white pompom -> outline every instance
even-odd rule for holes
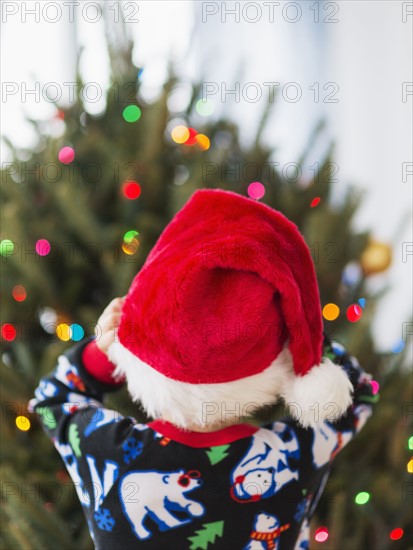
[[[282,396],[292,415],[304,428],[313,426],[325,421],[335,421],[344,414],[352,403],[352,396],[353,386],[344,370],[327,358],[323,358],[323,362],[314,366],[305,376],[296,376],[285,385],[282,392]]]

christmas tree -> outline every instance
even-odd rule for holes
[[[198,187],[227,189],[263,202],[279,210],[298,225],[312,251],[320,287],[326,333],[343,343],[380,382],[381,399],[375,414],[359,437],[338,457],[312,523],[312,548],[360,550],[365,549],[409,548],[412,532],[409,512],[412,498],[411,415],[409,404],[412,380],[404,367],[403,343],[387,355],[375,352],[370,327],[379,295],[368,294],[367,278],[389,267],[391,247],[373,241],[371,234],[356,234],[350,224],[361,198],[351,187],[339,206],[331,203],[334,168],[333,147],[309,181],[292,181],[276,170],[272,151],[261,140],[271,105],[263,114],[255,140],[249,147],[240,143],[238,126],[227,120],[210,120],[211,103],[202,100],[199,85],[193,85],[192,97],[183,112],[172,112],[167,103],[180,81],[172,70],[157,100],[146,102],[139,91],[142,69],[132,63],[132,45],[114,46],[108,37],[111,74],[104,113],[94,117],[86,111],[81,93],[69,107],[56,106],[56,116],[47,123],[30,119],[39,141],[29,152],[6,142],[14,158],[2,170],[3,204],[2,208],[1,257],[3,272],[2,297],[2,473],[1,544],[3,549],[88,549],[93,547],[74,487],[58,454],[43,434],[39,420],[26,407],[41,376],[53,369],[57,356],[72,343],[92,334],[98,316],[112,297],[124,295],[165,225]],[[129,400],[124,389],[107,401],[108,406],[144,420],[143,414]],[[220,536],[219,526],[209,525],[192,540],[192,548],[203,548]],[[260,182],[248,176],[248,166],[260,166]],[[77,74],[78,90],[82,90],[86,75]],[[220,453],[210,457],[211,461],[220,461]],[[305,163],[305,153],[297,163]]]

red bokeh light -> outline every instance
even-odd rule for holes
[[[324,542],[328,539],[329,535],[328,530],[326,527],[321,527],[317,528],[314,535],[314,539],[318,542]]]
[[[347,315],[347,319],[351,322],[357,322],[362,316],[362,309],[359,305],[355,304],[353,304],[348,307],[346,314]]]
[[[402,528],[395,528],[395,529],[391,531],[390,535],[389,535],[391,540],[398,540],[403,537],[404,531]]]
[[[12,291],[12,295],[15,301],[20,302],[24,301],[27,297],[27,293],[23,285],[17,285],[13,287]]]
[[[140,196],[141,192],[141,188],[139,184],[137,182],[133,181],[127,181],[123,184],[122,189],[122,191],[125,197],[130,200],[134,200],[138,198]]]
[[[14,340],[16,337],[16,330],[14,326],[12,324],[8,323],[4,323],[2,326],[2,331],[1,329],[2,337],[3,339],[10,342]]]
[[[188,128],[189,134],[189,135],[188,139],[184,142],[186,146],[187,145],[194,145],[196,142],[196,137],[198,134],[198,132],[193,128]]]

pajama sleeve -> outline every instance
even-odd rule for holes
[[[353,402],[345,414],[338,420],[334,422],[316,422],[311,430],[313,437],[313,462],[315,466],[322,465],[332,460],[335,456],[364,426],[373,411],[373,405],[378,401],[379,396],[373,392],[373,387],[370,382],[372,377],[364,371],[356,358],[348,353],[343,346],[325,337],[324,342],[324,355],[340,366],[346,373],[353,387]],[[330,404],[333,412],[334,404]]]
[[[353,387],[353,402],[344,415],[335,422],[322,421],[317,419],[318,411],[314,405],[314,424],[308,428],[302,428],[293,418],[284,418],[272,425],[270,429],[277,432],[285,430],[286,425],[294,434],[298,442],[301,468],[309,474],[326,467],[331,463],[334,458],[351,440],[363,427],[372,414],[374,403],[378,402],[379,396],[373,394],[373,388],[370,382],[371,376],[364,371],[357,359],[349,354],[343,346],[325,337],[323,344],[323,356],[327,357],[340,366],[346,373]],[[334,403],[330,403],[331,413],[334,413]]]
[[[308,523],[325,488],[334,458],[353,438],[363,427],[372,413],[374,403],[378,401],[378,395],[374,395],[372,386],[370,382],[371,376],[365,373],[356,358],[347,353],[343,346],[325,337],[323,345],[323,356],[327,357],[340,366],[346,373],[353,387],[353,402],[344,415],[336,422],[317,421],[317,415],[312,426],[308,428],[302,428],[295,419],[290,417],[284,418],[265,427],[276,433],[283,442],[284,466],[297,474],[304,497],[297,510],[296,519],[303,522],[301,535],[308,541]],[[318,415],[316,406],[313,414]]]
[[[117,477],[116,465],[123,456],[125,444],[137,425],[136,419],[123,416],[116,411],[105,408],[102,403],[104,394],[119,389],[123,384],[123,380],[116,380],[111,376],[115,367],[97,347],[93,337],[78,343],[59,356],[57,366],[51,374],[41,379],[35,393],[35,397],[29,402],[29,410],[38,414],[45,432],[52,441],[63,459],[75,485],[81,504],[95,510],[109,488],[104,486],[111,476],[113,482]],[[107,474],[105,481],[99,473],[102,469],[102,464]]]

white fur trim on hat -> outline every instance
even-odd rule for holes
[[[133,400],[140,403],[151,418],[165,418],[181,428],[208,427],[228,422],[239,422],[257,410],[273,404],[281,397],[289,408],[294,418],[304,427],[316,424],[326,419],[332,420],[342,415],[351,403],[352,386],[344,371],[328,359],[304,376],[298,377],[294,374],[292,357],[287,345],[273,362],[261,373],[230,382],[207,384],[193,384],[177,381],[167,377],[157,371],[133,354],[118,341],[110,346],[108,353],[109,359],[118,366],[112,376],[126,375],[128,390]],[[268,422],[274,420],[268,417]]]

